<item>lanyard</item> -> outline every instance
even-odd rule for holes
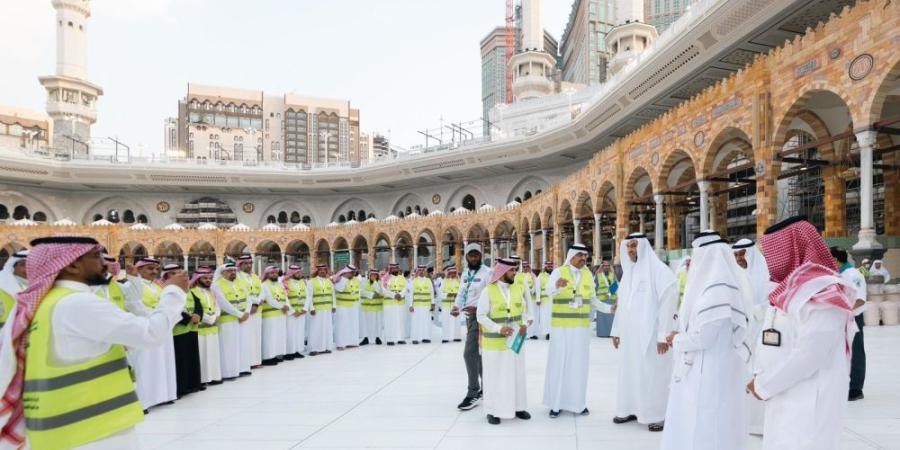
[[[468,269],[467,278],[466,276],[465,284],[466,288],[463,293],[462,302],[464,307],[466,303],[468,296],[469,288],[471,287],[471,283],[475,276],[477,272],[472,270],[473,269]]]

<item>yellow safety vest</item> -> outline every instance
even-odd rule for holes
[[[287,295],[291,306],[298,311],[305,311],[305,303],[307,296],[307,285],[305,280],[299,280],[291,278],[287,280]]]
[[[460,282],[458,278],[445,278],[444,283],[442,289],[443,289],[444,297],[442,301],[442,307],[447,308],[452,307],[459,292],[460,288]]]
[[[418,277],[413,280],[413,305],[416,306],[430,305],[432,300],[433,293],[431,284],[429,283],[427,279]]]
[[[154,309],[158,306],[159,302],[159,297],[162,293],[162,289],[159,285],[154,282],[150,282],[148,286],[143,280],[140,280],[143,285],[143,295],[142,299],[144,304],[149,308]]]
[[[271,294],[275,300],[285,305],[288,299],[287,294],[283,286],[280,282],[267,280],[265,283],[268,287]],[[262,318],[272,318],[285,315],[281,309],[276,309],[269,305],[268,302],[262,302]]]
[[[597,291],[596,293],[599,300],[602,300],[615,302],[617,299],[617,295],[609,292],[610,288],[615,281],[615,275],[611,270],[609,274],[605,275],[601,272],[598,274]],[[605,279],[605,282],[601,281]]]
[[[507,305],[506,300],[496,283],[491,283],[486,288],[489,296],[490,304],[490,311],[488,317],[494,322],[502,326],[512,326],[518,333],[518,326],[523,323],[522,316],[524,309],[524,289],[523,285],[513,283],[509,288],[510,300],[509,308]],[[503,351],[508,349],[506,343],[507,337],[502,336],[499,332],[495,333],[491,332],[483,331],[482,349],[488,351]]]
[[[248,282],[245,278],[246,273],[240,272],[236,275],[234,282],[237,288],[243,291],[245,298],[250,297],[260,297],[262,282],[258,275],[254,273],[250,273],[250,279]]]
[[[53,365],[50,353],[51,347],[52,314],[55,307],[76,291],[55,287],[46,294],[36,310],[29,333],[29,344],[26,350],[26,361],[23,400],[27,435],[31,448],[44,450],[67,449],[81,446],[107,437],[132,427],[143,420],[143,413],[129,371],[124,348],[120,345],[111,345],[107,352],[88,361],[64,366]]]
[[[375,288],[375,283],[379,283],[380,281],[371,282],[371,280],[367,280],[363,285],[363,289],[367,292],[370,293],[372,298],[362,298],[361,303],[363,312],[375,312],[375,313],[383,311],[383,297]]]
[[[679,308],[682,302],[688,278],[688,271],[681,271],[676,274],[678,285],[679,291],[679,295],[677,305]]]
[[[388,287],[391,292],[395,294],[403,292],[407,286],[407,281],[404,277],[400,275],[395,276],[391,275],[389,281]],[[395,300],[395,303],[402,304],[406,300],[401,296],[401,300]],[[392,295],[391,300],[394,300]]]
[[[235,283],[229,281],[223,277],[217,280],[216,284],[220,289],[227,300],[237,309],[242,312],[247,310],[247,298],[236,288]],[[219,317],[217,324],[227,323],[236,321],[240,318],[223,312]]]
[[[519,284],[523,286],[528,290],[531,290],[533,287],[533,280],[530,274],[523,272],[519,272],[515,275],[514,282],[515,284]]]
[[[185,324],[176,323],[173,329],[173,336],[177,336],[185,334],[193,331],[197,331],[199,327],[197,324],[193,324],[189,322]],[[194,296],[191,295],[186,296],[185,305],[183,310],[186,314],[190,315],[194,315],[194,309],[196,305]]]
[[[569,284],[560,290],[554,298],[551,313],[551,327],[568,328],[588,328],[590,324],[590,301],[595,293],[593,278],[589,270],[585,266],[581,270],[581,276],[579,285],[575,286],[573,276],[568,266],[561,266],[560,271],[560,278],[567,280]],[[576,287],[583,301],[580,307],[573,309],[569,305],[575,295]]]
[[[337,307],[342,308],[352,308],[360,301],[360,287],[359,280],[355,277],[353,277],[345,282],[345,291],[337,291],[335,295],[337,303]]]
[[[541,291],[537,293],[538,301],[544,302],[548,300],[547,287],[549,280],[549,274],[543,270],[538,276],[539,283],[541,287]]]
[[[210,290],[198,287],[194,287],[190,291],[195,300],[200,302],[202,308],[205,315],[213,315],[216,311],[216,304],[214,296]],[[218,334],[218,327],[216,324],[210,325],[201,321],[198,328],[198,335],[207,335]]]
[[[319,308],[323,308],[323,310],[331,311],[334,305],[334,286],[330,279],[317,277],[311,280],[313,287],[313,305],[312,310],[318,310]]]
[[[3,310],[2,316],[0,316],[0,328],[4,325],[8,319],[11,311],[16,302],[16,298],[3,290],[0,290],[0,302],[2,302]]]
[[[126,310],[125,301],[125,296],[120,284],[117,281],[113,280],[108,284],[107,291],[107,299],[109,300],[121,310],[124,311]]]

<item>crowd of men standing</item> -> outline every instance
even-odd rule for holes
[[[437,278],[423,265],[408,279],[396,264],[362,274],[351,265],[332,274],[322,264],[307,278],[299,266],[265,268],[260,278],[249,254],[213,269],[199,266],[190,277],[183,267],[145,257],[123,271],[93,238],[53,237],[33,240],[31,253],[13,254],[0,273],[3,330],[0,336],[0,384],[6,388],[0,408],[0,446],[19,445],[27,438],[32,448],[137,448],[133,427],[152,407],[251,374],[253,368],[369,345],[429,344],[439,323],[442,343],[465,340],[463,357],[468,375],[467,394],[457,408],[469,411],[482,401],[488,422],[495,425],[506,419],[528,420],[524,339],[550,339],[542,403],[553,419],[565,412],[586,416],[592,322],[596,313],[616,315],[608,334],[620,358],[614,424],[637,422],[662,435],[662,449],[744,449],[750,432],[763,434],[764,449],[837,449],[843,408],[848,400],[862,399],[865,358],[858,315],[865,306],[865,279],[840,248],[829,249],[813,226],[799,217],[771,226],[757,244],[745,239],[732,244],[713,231],[701,232],[692,243],[692,258],[676,273],[654,252],[646,235],[631,234],[620,243],[620,276],[605,262],[593,273],[588,266],[589,248],[573,244],[558,268],[548,261],[538,273],[517,257],[498,259],[488,268],[478,243],[466,246],[463,270],[451,267]]]

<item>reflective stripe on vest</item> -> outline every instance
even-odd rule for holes
[[[234,282],[235,286],[244,292],[244,297],[257,297],[260,295],[262,282],[258,275],[254,273],[250,274],[249,275],[243,272],[239,272],[236,276]]]
[[[26,365],[23,398],[27,432],[31,447],[35,449],[65,449],[82,446],[130,428],[143,420],[142,407],[138,400],[126,361],[124,348],[120,345],[112,345],[107,352],[86,362],[63,366],[52,366],[49,353],[51,348],[52,314],[54,307],[75,291],[56,287],[47,293],[36,310],[29,335],[29,345],[26,351]]]
[[[332,282],[328,279],[316,277],[312,280],[313,288],[313,310],[316,310],[320,308],[329,311],[334,307],[334,287]]]
[[[540,292],[538,292],[538,300],[542,302],[548,299],[547,289],[549,281],[549,275],[546,271],[542,271],[539,275],[538,278],[541,288]]]
[[[307,297],[307,286],[305,280],[299,280],[291,278],[287,283],[287,293],[290,304],[296,311],[305,311],[305,304]]]
[[[586,328],[590,326],[590,300],[595,294],[593,278],[587,268],[582,268],[579,285],[575,286],[574,278],[568,266],[561,266],[559,270],[560,278],[568,281],[568,285],[560,290],[554,298],[551,311],[551,327],[566,328],[577,328],[582,327]],[[570,308],[569,303],[575,297],[576,286],[583,303],[579,308]]]
[[[395,276],[390,276],[388,288],[392,293],[397,294],[402,292],[406,289],[407,285],[407,280],[402,276],[399,275]],[[404,299],[402,295],[400,300],[395,300],[395,305],[405,302],[405,298]],[[393,299],[393,295],[390,297]]]
[[[452,306],[459,292],[460,288],[460,282],[458,278],[446,278],[444,281],[443,288],[444,298],[442,301],[442,306]]]
[[[372,298],[361,298],[362,310],[364,312],[378,312],[383,311],[383,298],[379,292],[375,288],[375,283],[379,283],[380,281],[373,282],[369,280],[366,280],[362,287]]]
[[[271,281],[267,280],[265,283],[269,289],[270,294],[278,303],[286,304],[287,300],[287,294],[282,284],[276,281]],[[273,308],[268,302],[264,301],[261,306],[263,319],[284,316],[283,310]]]
[[[345,282],[345,291],[336,291],[335,295],[337,303],[337,307],[342,308],[351,308],[356,305],[360,298],[360,286],[359,281],[355,276]]]
[[[490,301],[490,311],[488,316],[492,321],[501,326],[512,326],[518,333],[518,327],[522,322],[522,315],[524,311],[524,286],[515,283],[509,286],[510,304],[508,310],[507,306],[506,299],[496,283],[491,283],[486,287]],[[506,342],[507,338],[498,333],[484,332],[482,342],[482,349],[489,351],[503,351],[508,349]]]
[[[186,324],[176,323],[172,330],[173,336],[179,336],[190,332],[197,331],[199,327],[198,325],[189,322]],[[193,315],[196,304],[195,305],[196,300],[194,295],[187,295],[183,312],[189,315]]]
[[[216,284],[220,289],[228,302],[241,312],[246,311],[248,304],[247,299],[236,287],[234,282],[231,282],[224,278],[219,278],[216,282]],[[224,312],[220,316],[217,322],[219,324],[237,321],[238,317],[232,315]]]
[[[432,294],[433,296],[432,285],[424,278],[417,278],[413,280],[413,305],[430,305],[432,301]]]

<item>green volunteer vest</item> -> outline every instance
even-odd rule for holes
[[[23,400],[27,435],[31,448],[45,450],[66,449],[82,446],[130,428],[143,421],[142,407],[138,400],[129,371],[124,346],[113,344],[107,352],[88,361],[64,366],[53,365],[50,353],[51,346],[52,312],[58,304],[76,291],[55,287],[46,294],[36,310],[30,329],[26,358]]]
[[[416,278],[413,281],[413,305],[421,307],[427,305],[431,305],[432,293],[432,287],[426,278]]]
[[[548,299],[547,289],[547,285],[549,281],[549,274],[544,271],[542,271],[538,276],[541,288],[540,292],[538,292],[538,301],[544,301]]]
[[[280,282],[267,280],[265,283],[268,287],[271,295],[277,301],[285,305],[288,300],[287,293]],[[282,316],[283,318],[284,314],[281,309],[276,309],[269,305],[268,302],[262,302],[262,318],[272,318]]]
[[[524,309],[524,285],[514,283],[509,287],[510,299],[510,304],[508,309],[506,300],[496,283],[491,283],[486,288],[489,296],[491,308],[488,317],[494,322],[502,326],[512,326],[518,333],[518,325],[523,323],[522,316]],[[488,351],[504,351],[508,349],[506,344],[507,338],[498,333],[483,331],[482,349]]]
[[[606,301],[610,301],[615,302],[617,299],[617,295],[609,293],[610,287],[615,281],[615,276],[612,270],[609,274],[605,275],[602,272],[598,274],[597,291],[597,296],[599,300]],[[604,282],[603,280],[607,280]]]
[[[452,307],[459,292],[460,288],[460,282],[458,278],[445,278],[443,288],[444,297],[442,301],[442,308],[450,308]]]
[[[338,308],[351,308],[357,305],[360,299],[360,284],[358,278],[354,277],[346,281],[346,282],[344,291],[337,291],[335,294]]]
[[[329,312],[333,308],[334,286],[330,279],[316,277],[311,280],[313,288],[313,306],[312,310],[316,310],[320,308]]]
[[[193,331],[197,331],[200,327],[196,324],[189,323],[187,324],[176,323],[173,329],[173,336],[179,336]],[[186,296],[185,305],[183,311],[188,314],[192,316],[196,303],[195,297],[191,295]]]
[[[234,282],[235,286],[244,293],[244,298],[254,297],[258,298],[261,292],[262,282],[256,273],[249,274],[251,279],[248,282],[242,274],[244,272],[239,272],[236,276]]]
[[[379,292],[375,288],[375,283],[379,283],[380,281],[371,282],[371,280],[367,280],[361,287],[373,298],[362,298],[361,302],[362,306],[362,311],[365,312],[375,313],[383,311],[383,298]]]
[[[554,298],[551,313],[551,327],[566,328],[588,328],[590,324],[590,300],[595,294],[594,282],[590,272],[585,266],[581,270],[581,277],[579,285],[575,286],[573,276],[568,265],[560,267],[560,277],[568,281],[568,285],[560,290]],[[575,297],[576,287],[583,301],[582,306],[574,309],[569,306],[570,301]]]
[[[143,295],[142,299],[144,304],[149,308],[154,309],[158,306],[159,301],[159,297],[162,291],[162,287],[154,282],[150,282],[148,286],[142,279],[140,283],[143,283]]]
[[[107,298],[122,311],[126,311],[125,300],[125,296],[122,290],[121,284],[114,280],[109,283],[107,290]]]
[[[220,289],[228,302],[240,311],[246,311],[248,305],[247,298],[236,288],[235,283],[229,281],[223,277],[217,280],[216,284]],[[217,324],[227,323],[237,321],[238,317],[223,312],[219,317]]]
[[[3,310],[2,316],[0,316],[0,328],[4,325],[8,319],[11,311],[16,302],[16,298],[3,290],[0,290],[0,302],[2,302]]]
[[[396,294],[402,292],[406,289],[407,285],[407,281],[404,277],[399,275],[395,276],[390,276],[388,288],[392,293]],[[394,304],[401,304],[405,302],[405,300],[402,296],[400,300],[395,300],[392,295],[390,300],[394,300]]]
[[[677,305],[680,307],[684,294],[688,277],[688,271],[677,272],[677,279],[679,291],[679,295]]]
[[[210,290],[198,287],[194,287],[190,291],[195,300],[200,302],[204,315],[213,315],[216,311],[216,304],[214,296]],[[210,325],[201,321],[197,330],[199,335],[207,335],[218,334],[218,327],[216,324]]]
[[[307,285],[305,280],[299,280],[291,278],[287,280],[287,290],[286,292],[291,306],[298,311],[305,311],[305,303],[307,296]]]
[[[523,286],[528,290],[531,290],[533,287],[533,282],[532,277],[528,274],[524,272],[519,272],[515,275],[514,282],[515,284],[519,284]]]

